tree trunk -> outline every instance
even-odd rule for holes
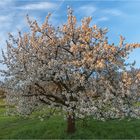
[[[75,126],[75,116],[73,115],[68,115],[67,120],[67,133],[72,134],[70,133],[74,133],[76,129]]]

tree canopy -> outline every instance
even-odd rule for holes
[[[55,27],[50,24],[49,21],[51,14],[48,14],[44,22],[40,27],[36,20],[32,21],[27,15],[27,20],[30,28],[30,32],[26,33],[19,32],[18,37],[15,37],[11,34],[9,34],[9,39],[7,42],[7,53],[2,52],[3,56],[2,63],[7,66],[7,70],[1,70],[2,75],[6,76],[5,85],[10,92],[7,93],[7,101],[16,105],[19,113],[24,114],[29,114],[38,106],[47,105],[52,108],[60,108],[63,114],[67,116],[69,124],[68,131],[75,131],[71,129],[74,122],[75,118],[82,118],[91,115],[96,119],[119,118],[128,116],[135,117],[139,117],[139,109],[134,105],[139,99],[139,92],[138,84],[140,79],[139,74],[132,65],[135,65],[126,63],[127,58],[132,50],[139,47],[140,44],[136,43],[129,44],[124,42],[124,38],[120,35],[120,40],[118,45],[113,44],[109,44],[106,34],[108,30],[105,28],[101,28],[96,25],[90,26],[91,17],[82,18],[81,25],[77,24],[77,20],[71,8],[69,8],[68,13],[67,22],[59,27]],[[127,70],[128,65],[131,69],[131,72]]]

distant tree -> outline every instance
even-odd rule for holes
[[[81,25],[77,25],[76,17],[74,16],[71,8],[69,8],[67,22],[63,25],[57,28],[54,27],[48,22],[50,15],[49,13],[45,21],[40,27],[36,21],[32,21],[27,15],[27,20],[30,27],[30,32],[22,34],[20,31],[17,38],[10,34],[7,43],[7,53],[2,52],[4,60],[1,62],[6,65],[8,69],[0,71],[6,78],[5,82],[7,87],[10,91],[7,95],[7,101],[15,103],[19,112],[23,114],[28,114],[32,112],[34,108],[40,105],[47,105],[52,108],[60,108],[62,112],[67,118],[67,132],[71,133],[75,132],[75,119],[91,115],[98,119],[117,118],[121,118],[126,116],[137,117],[139,112],[139,110],[132,105],[136,102],[138,98],[137,89],[133,86],[140,81],[137,73],[132,76],[126,69],[128,65],[135,71],[135,70],[131,64],[126,64],[126,60],[131,50],[140,46],[139,44],[130,44],[124,43],[124,39],[121,35],[119,45],[109,44],[108,39],[106,36],[107,30],[100,28],[96,25],[90,26],[91,17],[87,17],[83,19]]]
[[[3,84],[0,80],[0,99],[6,98],[5,97],[5,91],[3,87]]]
[[[6,98],[5,97],[5,93],[3,89],[1,87],[0,90],[0,99]]]

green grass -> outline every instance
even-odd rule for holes
[[[5,109],[3,107],[1,108],[0,109],[0,139],[51,139],[77,139],[75,138],[82,139],[87,139],[85,138],[92,139],[140,139],[140,120],[132,120],[128,121],[127,119],[119,121],[120,120],[111,120],[104,122],[91,119],[90,118],[87,122],[87,126],[83,126],[83,124],[81,120],[77,121],[76,125],[76,129],[77,129],[76,133],[72,135],[68,135],[66,132],[66,122],[63,118],[63,117],[58,116],[54,116],[49,119],[45,119],[44,121],[41,121],[35,117],[37,116],[38,112],[33,115],[32,117],[28,118],[15,117],[9,116],[5,116],[4,113]]]
[[[138,120],[130,120],[132,121],[124,120],[119,121],[117,120],[112,120],[104,122],[92,120],[91,118],[87,123],[87,126],[83,128],[82,121],[77,121],[76,127],[77,129],[76,133],[72,135],[67,135],[65,131],[66,129],[66,122],[61,118],[63,117],[55,116],[50,118],[50,119],[42,121],[36,118],[30,118],[26,119],[13,117],[8,117],[4,116],[6,117],[0,117],[0,138],[7,139],[11,138],[12,139],[20,138],[21,139],[49,139],[55,139],[60,138],[58,139],[69,138],[92,138],[99,139],[103,138],[116,139],[129,139],[140,138],[140,121]]]

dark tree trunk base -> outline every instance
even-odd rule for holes
[[[70,115],[68,115],[67,120],[67,133],[72,134],[73,132],[74,134],[76,129],[75,126],[75,117]]]

